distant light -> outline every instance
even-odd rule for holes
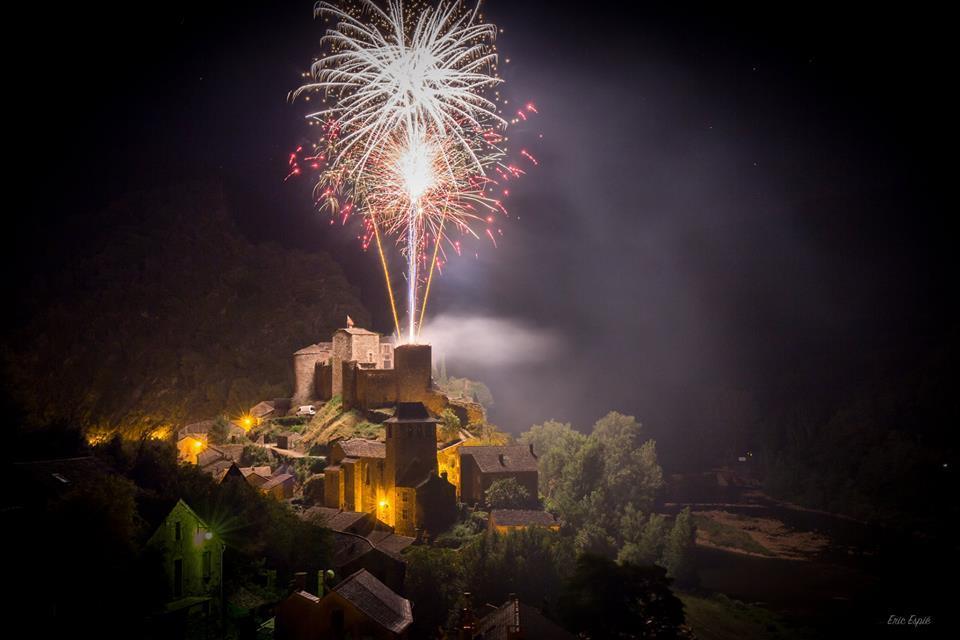
[[[379,503],[380,508],[385,509],[388,507],[388,502],[385,500],[381,500]]]
[[[207,531],[206,533],[205,531],[204,537],[206,540],[210,540],[213,538],[213,534],[211,531]]]

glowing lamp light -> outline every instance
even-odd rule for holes
[[[252,416],[246,415],[241,418],[241,423],[244,429],[248,430],[253,426],[253,421]]]
[[[210,531],[206,531],[204,535],[204,538],[209,541],[210,539],[211,541],[213,537],[213,533]]]
[[[382,509],[386,509],[388,506],[388,502],[385,500],[381,500],[379,503],[380,508]]]

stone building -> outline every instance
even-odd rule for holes
[[[361,370],[390,370],[394,369],[393,338],[354,326],[348,317],[348,326],[335,331],[330,342],[322,342],[307,346],[294,353],[294,404],[305,404],[313,400],[327,400],[334,396],[343,394],[343,364],[352,362]]]
[[[148,541],[147,546],[161,552],[167,580],[169,598],[171,602],[189,598],[192,606],[198,603],[216,607],[222,575],[221,568],[223,544],[219,537],[183,500],[179,500],[171,508]]]
[[[534,502],[538,496],[538,474],[537,457],[534,453],[531,445],[507,445],[503,446],[460,446],[460,495],[463,502],[471,504],[482,504],[485,498],[484,494],[493,482],[504,479],[515,478],[519,484],[525,488]]]
[[[336,442],[331,448],[330,464],[325,470],[325,506],[345,510],[375,513],[378,520],[394,528],[398,534],[412,536],[422,529],[435,534],[447,528],[455,517],[456,487],[444,476],[439,476],[436,427],[437,422],[420,402],[402,402],[397,404],[395,415],[385,422],[385,443],[359,439]]]
[[[409,628],[413,621],[411,602],[399,595],[366,570],[361,569],[334,586],[329,592],[320,597],[301,589],[295,591],[277,606],[275,636],[279,640],[314,640],[318,638],[369,638],[379,640],[405,639],[409,637]]]

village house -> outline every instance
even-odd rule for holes
[[[410,601],[400,596],[366,570],[361,569],[335,585],[326,593],[321,596],[311,594],[301,588],[295,591],[277,606],[274,637],[278,640],[315,640],[319,638],[348,638],[352,639],[371,638],[377,640],[406,640],[409,636],[409,628],[413,622],[412,607]]]
[[[243,467],[238,468],[248,483],[255,488],[259,488],[272,477],[272,472],[269,466],[263,465],[265,466]]]
[[[446,529],[455,517],[456,487],[439,474],[436,431],[437,420],[430,415],[421,403],[398,403],[394,416],[384,422],[386,442],[356,439],[335,442],[331,448],[330,464],[324,471],[324,506],[343,510],[375,513],[377,518],[403,535],[414,536],[422,529],[435,534]]]
[[[324,507],[311,507],[300,514],[302,519],[331,529],[334,533],[334,545],[333,564],[337,575],[349,575],[362,568],[367,570],[391,588],[398,591],[402,591],[406,565],[400,553],[415,542],[415,538],[396,534],[372,515],[368,513],[341,511]]]
[[[259,489],[263,494],[279,500],[284,500],[292,498],[296,491],[297,482],[295,476],[289,473],[277,473],[260,485]]]
[[[485,493],[492,483],[498,480],[513,478],[526,489],[534,502],[538,496],[538,473],[537,458],[531,446],[523,445],[506,445],[504,446],[464,446],[459,449],[460,465],[460,495],[463,502],[469,504],[484,504]]]
[[[463,446],[473,440],[473,436],[467,430],[461,429],[456,438],[445,442],[438,443],[437,450],[438,469],[441,476],[446,473],[447,479],[456,487],[458,499],[461,495],[461,476],[460,451]]]
[[[251,418],[254,426],[259,426],[266,420],[275,417],[278,413],[274,402],[270,401],[262,401],[255,405],[249,410],[247,415]]]
[[[539,610],[520,601],[512,595],[504,604],[498,607],[488,604],[475,616],[469,607],[461,610],[457,636],[463,640],[575,640],[575,636],[544,616]]]
[[[159,551],[162,555],[167,582],[169,602],[166,609],[168,613],[179,612],[185,616],[196,614],[205,616],[217,608],[222,576],[222,558],[224,544],[217,534],[182,500],[178,500],[166,513],[147,542],[147,548]],[[153,505],[153,508],[140,508],[149,517],[165,511],[161,505]]]

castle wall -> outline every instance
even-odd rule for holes
[[[360,408],[357,402],[356,384],[357,370],[357,363],[350,361],[340,363],[340,377],[342,386],[340,392],[342,399],[342,407],[345,412],[356,408]]]
[[[329,356],[329,352],[318,350],[313,350],[308,352],[294,354],[294,395],[294,404],[304,404],[315,398],[315,369],[318,363],[325,361]]]
[[[396,376],[394,370],[372,370],[356,369],[356,406],[368,409],[392,406],[396,400]]]
[[[331,364],[327,363],[316,363],[314,376],[315,386],[314,392],[316,398],[320,401],[325,402],[331,399],[332,395],[332,378],[333,368]]]

